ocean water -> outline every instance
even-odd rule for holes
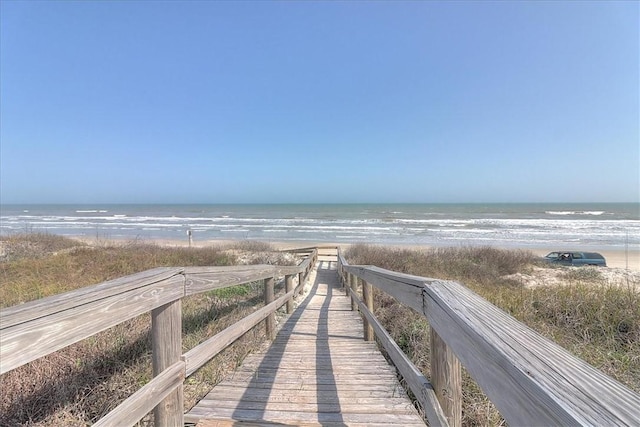
[[[47,232],[61,235],[121,239],[172,239],[187,240],[187,232],[191,230],[194,240],[210,240],[241,239],[267,241],[298,241],[448,246],[481,245],[559,249],[587,248],[592,249],[640,249],[640,205],[633,203],[595,204],[319,204],[217,205],[0,205],[0,235],[28,231]]]

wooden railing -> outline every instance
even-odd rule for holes
[[[460,362],[464,366],[501,413],[509,425],[586,425],[608,426],[621,425],[632,426],[640,423],[640,395],[629,389],[565,350],[458,283],[402,274],[372,266],[349,265],[340,252],[338,258],[338,272],[352,299],[352,307],[357,306],[367,321],[364,335],[370,338],[366,329],[372,328],[411,390],[423,407],[431,425],[461,426],[462,387]],[[411,364],[375,318],[371,301],[371,286],[381,290],[425,317],[431,327],[431,383]],[[364,302],[357,296],[358,281],[363,291]]]
[[[510,425],[636,425],[640,417],[640,396],[521,323],[458,283],[402,274],[371,266],[350,266],[338,251],[338,272],[352,299],[352,308],[360,310],[365,320],[364,339],[373,340],[375,335],[424,409],[430,425],[460,426],[462,398],[461,363],[478,383]],[[152,358],[154,378],[99,421],[97,425],[133,425],[153,410],[156,425],[183,425],[182,387],[184,379],[261,321],[265,321],[268,337],[275,335],[274,312],[286,303],[289,314],[293,309],[293,296],[298,292],[316,261],[318,252],[315,247],[299,250],[308,257],[295,267],[255,266],[159,268],[1,310],[0,315],[0,375],[146,312],[151,312]],[[182,354],[181,302],[184,297],[215,289],[244,284],[264,279],[265,306],[197,346]],[[373,315],[372,287],[380,289],[425,317],[431,328],[431,382],[412,364]],[[273,286],[276,277],[285,277],[285,294],[274,300]],[[294,288],[293,281],[298,276],[298,286]],[[362,301],[358,295],[358,288],[362,289]]]
[[[288,313],[293,311],[293,296],[300,291],[317,258],[317,249],[298,250],[308,256],[299,266],[288,267],[265,265],[225,267],[206,267],[158,268],[1,310],[0,315],[0,375],[147,312],[151,312],[151,320],[153,379],[95,424],[100,426],[133,425],[153,410],[157,426],[183,425],[183,380],[261,321],[265,320],[267,336],[272,338],[275,333],[275,311],[286,303]],[[265,306],[182,355],[182,298],[207,291],[254,282],[264,279],[265,291]],[[276,277],[285,277],[285,294],[274,300],[274,282]],[[298,285],[294,289],[293,282],[294,276],[298,276]]]

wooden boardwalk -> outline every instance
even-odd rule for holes
[[[309,294],[283,325],[271,346],[263,352],[251,354],[231,377],[221,382],[185,416],[185,422],[196,423],[200,426],[225,426],[240,425],[263,426],[283,425],[362,426],[421,426],[425,425],[398,382],[394,368],[388,364],[373,342],[364,342],[362,321],[357,311],[351,311],[350,301],[338,281],[335,256],[319,256],[317,274],[311,278],[313,284]]]

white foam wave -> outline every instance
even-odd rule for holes
[[[600,216],[606,213],[606,211],[545,211],[546,214],[551,215],[559,215],[563,216],[576,215],[585,215]]]
[[[209,217],[202,211],[187,213],[144,210],[132,210],[110,209],[111,213],[104,209],[78,209],[75,215],[70,211],[54,210],[45,214],[16,211],[9,215],[0,217],[0,228],[3,232],[28,228],[65,234],[80,234],[98,232],[108,235],[130,236],[142,231],[152,237],[164,238],[183,237],[185,228],[197,230],[201,236],[218,237],[222,234],[249,233],[252,237],[288,240],[304,238],[309,240],[330,241],[336,239],[368,240],[374,243],[396,242],[403,243],[458,242],[493,241],[497,243],[524,243],[540,242],[550,245],[568,241],[577,241],[587,244],[624,245],[628,243],[631,247],[640,246],[640,221],[636,219],[617,219],[613,211],[570,208],[526,213],[522,218],[501,212],[477,215],[464,212],[454,212],[447,216],[441,213],[429,213],[403,214],[399,211],[372,212],[363,214],[349,212],[343,214],[301,216],[296,212],[271,219],[269,213],[219,212]]]

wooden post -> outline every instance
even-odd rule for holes
[[[270,303],[274,301],[274,278],[269,278],[264,280],[264,291],[265,305]],[[275,335],[275,312],[273,312],[267,316],[265,320],[266,330],[266,335],[268,339],[273,339]]]
[[[152,310],[151,314],[152,322],[152,365],[154,378],[167,368],[180,360],[182,353],[182,318],[181,299],[174,301]],[[183,387],[181,385],[154,408],[154,426],[183,426]]]
[[[431,373],[431,382],[441,407],[450,427],[460,427],[462,416],[462,390],[461,367],[460,363],[454,354],[433,328],[431,328],[431,361],[430,365]]]
[[[363,280],[362,283],[363,295],[363,299],[366,306],[369,311],[373,313],[373,292],[371,284]],[[364,337],[365,341],[373,341],[375,336],[373,328],[370,324],[366,318],[363,319],[364,329]]]
[[[285,285],[286,293],[292,292],[293,288],[293,276],[288,274],[285,278]],[[287,301],[286,306],[286,310],[287,314],[291,314],[293,312],[294,306],[293,300],[293,296]]]
[[[357,296],[357,278],[354,274],[350,274],[350,281],[349,279],[350,285],[351,307],[352,312],[357,310],[357,304],[356,300]]]
[[[303,272],[300,272],[298,275],[298,294],[302,294],[304,290],[304,276]]]

